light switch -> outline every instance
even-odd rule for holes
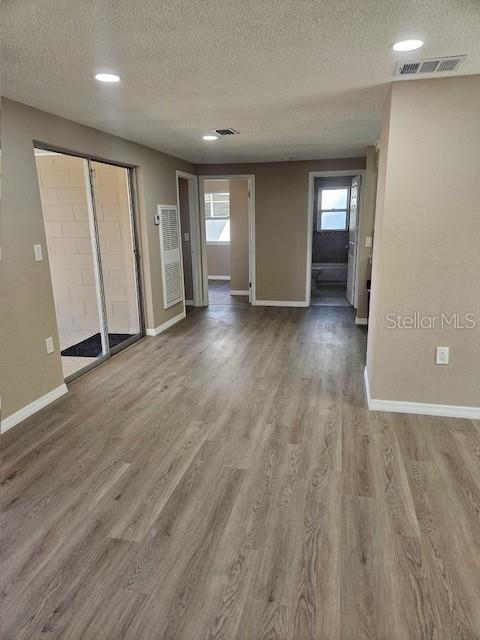
[[[373,238],[369,236],[368,235],[365,239],[365,247],[367,248],[371,248],[373,245]]]
[[[436,364],[439,365],[447,365],[449,362],[449,347],[437,347],[436,350]]]
[[[53,339],[52,337],[48,337],[45,339],[47,355],[48,354],[50,354],[54,352],[54,346]]]
[[[184,240],[185,242],[189,242],[190,240],[190,234],[188,233],[184,233]]]
[[[160,225],[160,213],[156,213],[154,216],[154,224],[156,225]]]
[[[35,244],[34,246],[33,244],[34,252],[34,258],[36,262],[39,262],[43,260],[43,255],[42,248],[41,244]]]

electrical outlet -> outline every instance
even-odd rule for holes
[[[447,365],[449,362],[449,347],[437,347],[436,350],[436,364],[439,365]]]
[[[373,245],[373,238],[369,236],[368,235],[365,239],[365,247],[367,248],[371,248]]]
[[[53,339],[52,337],[48,337],[45,339],[47,355],[48,354],[50,354],[54,352],[54,346]]]
[[[34,256],[35,262],[39,262],[43,260],[43,255],[42,248],[41,244],[35,244],[34,246],[33,244],[34,252]]]

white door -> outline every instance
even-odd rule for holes
[[[350,305],[354,306],[355,294],[356,267],[357,257],[358,216],[359,212],[360,197],[360,186],[361,176],[355,176],[352,181],[350,200],[349,231],[348,258],[348,264],[347,283],[346,296]]]

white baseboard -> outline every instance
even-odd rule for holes
[[[236,296],[249,295],[249,291],[247,290],[230,290],[230,295]]]
[[[0,429],[1,433],[4,433],[16,425],[51,403],[69,391],[65,383],[45,394],[1,421],[1,425]]]
[[[375,399],[371,398],[368,377],[367,369],[365,366],[364,373],[365,389],[366,393],[368,408],[373,411],[379,411],[445,417],[480,420],[480,407],[456,405],[435,404],[427,403],[420,403],[405,401],[395,401]]]
[[[147,328],[146,331],[147,336],[151,336],[154,337],[162,333],[171,327],[179,322],[186,317],[186,311],[184,311],[158,326],[154,328]]]
[[[310,305],[305,301],[288,301],[266,300],[260,300],[256,299],[255,304],[257,306],[261,306],[284,307],[307,307]]]
[[[368,318],[359,318],[358,315],[355,319],[355,324],[361,326],[369,325],[368,324]]]
[[[220,275],[209,275],[208,278],[208,280],[219,280],[230,281],[231,279],[231,277],[230,276]]]

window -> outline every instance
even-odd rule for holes
[[[207,243],[230,243],[230,206],[229,193],[205,193],[205,213],[206,235]]]
[[[322,189],[319,190],[319,204],[317,216],[317,231],[346,230],[348,227],[349,193],[350,189],[348,188]]]

